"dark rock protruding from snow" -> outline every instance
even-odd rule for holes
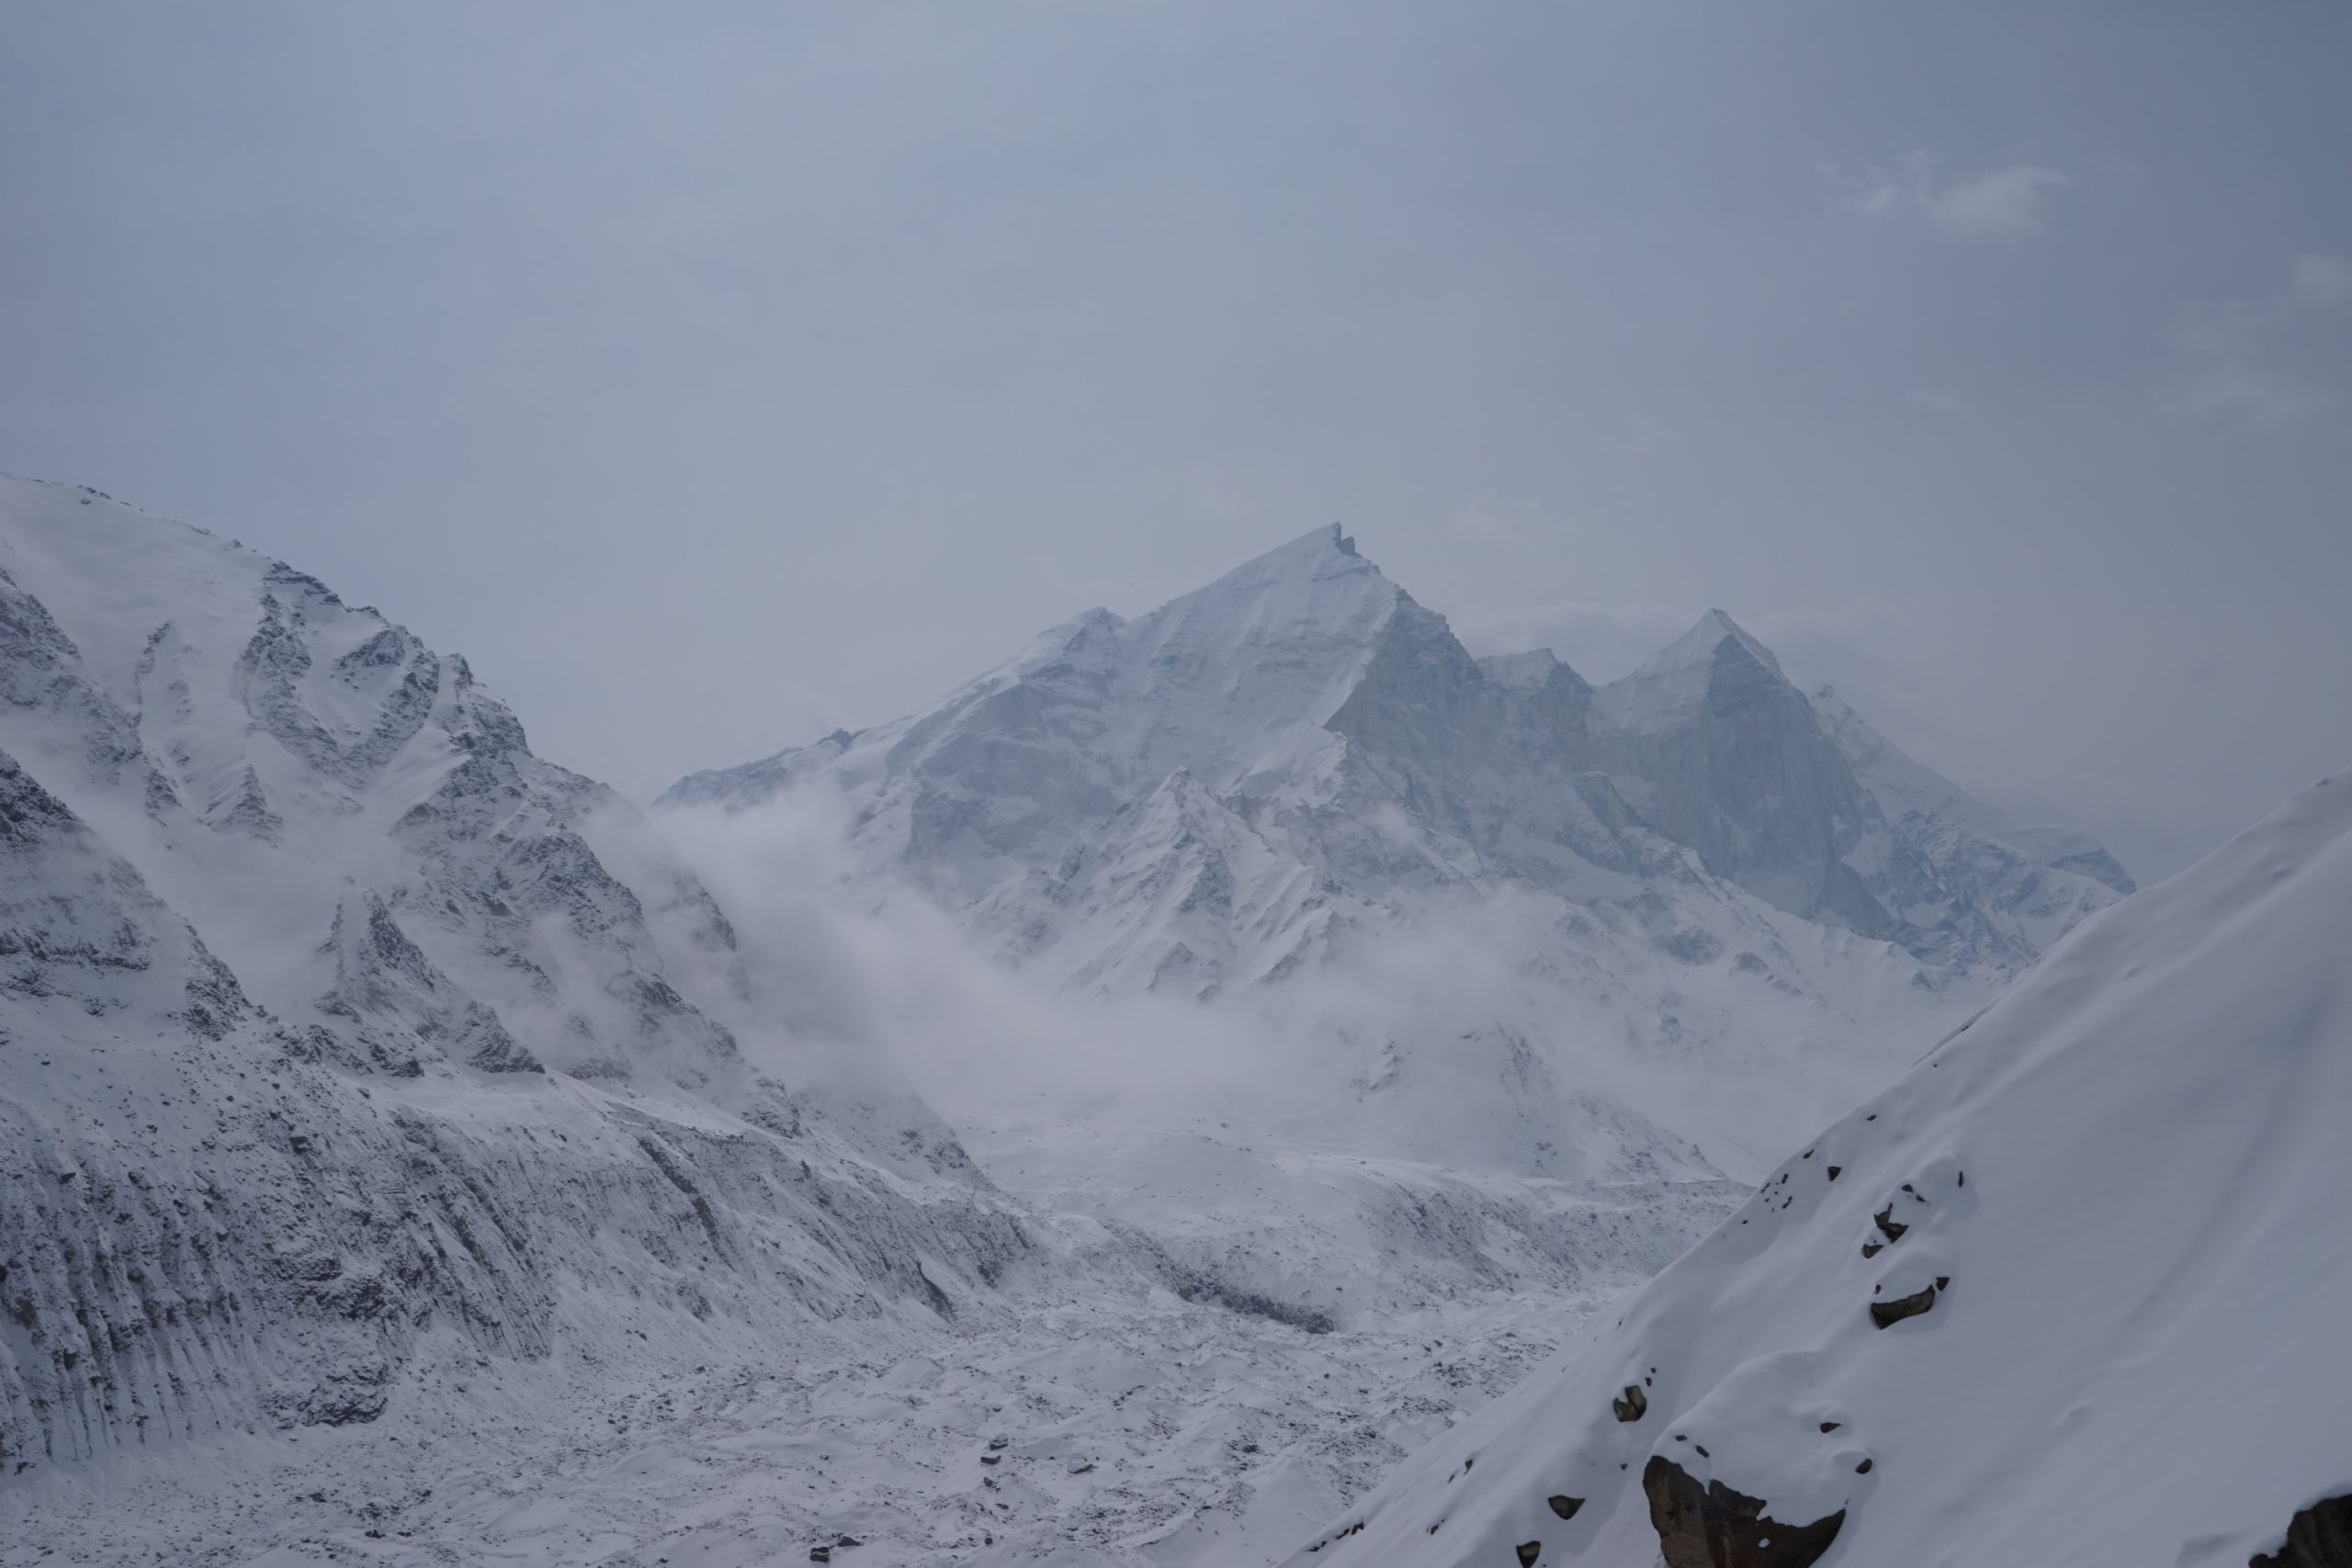
[[[1791,1524],[1766,1517],[1767,1500],[1748,1496],[1714,1479],[1703,1484],[1662,1455],[1650,1458],[1641,1480],[1667,1568],[1808,1568],[1828,1550],[1845,1522],[1845,1509],[1805,1524]]]
[[[1885,1301],[1874,1301],[1869,1304],[1869,1314],[1874,1326],[1883,1329],[1911,1317],[1926,1314],[1933,1308],[1938,1290],[1932,1285],[1908,1295]]]
[[[1622,1423],[1638,1422],[1645,1414],[1649,1404],[1646,1395],[1638,1384],[1626,1384],[1621,1396],[1612,1397],[1611,1404],[1617,1420]]]
[[[2297,1512],[2290,1522],[2285,1540],[2275,1552],[2258,1553],[2249,1560],[2249,1568],[2352,1568],[2352,1493],[2324,1499]]]

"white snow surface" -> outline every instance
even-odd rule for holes
[[[2339,1304],[2352,1289],[2352,1254],[2337,1243],[2352,1197],[2352,1146],[2340,1123],[2352,1096],[2352,777],[2315,785],[2191,870],[2083,923],[2011,990],[1887,1089],[1789,1151],[1754,1196],[1698,1247],[1589,1326],[1518,1388],[1438,1440],[1288,1559],[1295,1565],[1650,1562],[1661,1550],[1643,1480],[1654,1461],[1764,1503],[1763,1517],[1784,1529],[1843,1516],[1822,1564],[2237,1564],[2278,1547],[2293,1513],[2352,1488],[2352,1359],[2343,1355]],[[1879,1328],[1869,1306],[1921,1292],[1929,1309]],[[1611,1405],[1630,1386],[1645,1390],[1646,1411],[1627,1422]],[[1580,1500],[1565,1521],[1546,1499]]]

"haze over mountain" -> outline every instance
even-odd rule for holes
[[[1831,693],[1799,694],[1770,652],[1718,610],[1626,678],[1597,690],[1545,650],[1474,660],[1437,616],[1384,577],[1335,525],[1315,531],[1134,622],[1091,610],[923,715],[680,782],[661,803],[745,807],[819,776],[858,797],[857,838],[956,900],[995,894],[1020,871],[1046,874],[1034,891],[1058,902],[1170,819],[1185,818],[1197,836],[1258,841],[1283,861],[1283,886],[1307,874],[1362,893],[1508,882],[1610,901],[1649,881],[1720,879],[1797,917],[1893,942],[1940,971],[2014,968],[2132,883],[2087,836],[2019,828],[1894,749]],[[1250,982],[1304,961],[1332,927],[1328,902],[1301,892],[1297,908],[1259,906],[1250,955],[1210,962],[1173,937],[1082,968],[1088,983],[1159,987],[1176,980],[1169,965],[1203,964],[1204,986]],[[1386,808],[1404,814],[1406,842],[1386,841],[1369,819]],[[1019,937],[1023,959],[1066,937],[1050,923]]]
[[[1718,1175],[1752,1176],[1802,1129],[1899,1068],[1905,1043],[1948,1029],[2075,923],[2132,888],[2114,860],[2083,834],[2020,828],[1894,749],[1830,693],[1801,694],[1764,648],[1718,611],[1633,674],[1596,690],[1546,651],[1479,660],[1334,527],[1323,527],[1134,620],[1089,610],[922,714],[679,783],[659,805],[714,846],[756,841],[767,815],[813,811],[842,830],[844,901],[896,911],[937,905],[969,942],[1095,1021],[1098,1058],[1185,1051],[1146,1001],[1200,1009],[1199,1028],[1248,1043],[1192,1095],[1148,1075],[1131,1093],[1091,1077],[1075,1091],[1007,1056],[976,1085],[968,1062],[941,1062],[930,1081],[990,1168],[1037,1201],[1182,1237],[1183,1255],[1254,1292],[1344,1322],[1474,1286],[1575,1280],[1594,1242],[1571,1218],[1604,1190],[1677,1235],[1724,1200]],[[1307,1246],[1290,1217],[1314,1215]]]

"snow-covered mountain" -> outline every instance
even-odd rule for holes
[[[1482,660],[1329,526],[1135,620],[1089,611],[922,715],[678,783],[662,807],[750,815],[773,803],[830,797],[847,813],[854,883],[918,886],[1000,957],[1064,994],[1207,1000],[1270,1020],[1282,1058],[1260,1079],[1311,1082],[1321,1111],[1288,1118],[1286,1136],[1362,1156],[1574,1179],[1705,1179],[1719,1167],[1749,1176],[1783,1137],[1896,1069],[1884,1043],[1948,1027],[2081,918],[2131,889],[2120,867],[2083,836],[2020,829],[1902,754],[1826,692],[1810,698],[1786,680],[1772,655],[1718,611],[1626,679],[1596,689],[1545,650]]]
[[[85,490],[0,479],[0,1463],[69,1457],[270,1419],[297,1424],[369,1419],[420,1345],[542,1358],[567,1320],[614,1337],[679,1320],[759,1326],[857,1315],[935,1318],[972,1301],[1030,1245],[1012,1209],[911,1096],[849,1089],[822,1109],[747,1063],[733,1031],[752,1021],[734,932],[707,894],[608,790],[534,757],[514,717],[451,658],[285,565]]]
[[[2352,1288],[2352,1257],[2339,1242],[2352,1199],[2352,1146],[2339,1124],[2352,1096],[2352,981],[2343,953],[2352,924],[2352,777],[2313,786],[2197,866],[2081,926],[2018,984],[1883,1092],[1795,1146],[1735,1216],[1513,1392],[1439,1440],[1289,1560],[1303,1566],[1666,1562],[1672,1568],[1802,1568],[1810,1563],[2317,1565],[2342,1562],[2352,1530],[2352,1362],[2342,1354],[2339,1303]]]
[[[1410,891],[1512,883],[1630,908],[1654,890],[1720,881],[1805,919],[1894,942],[1935,968],[2015,971],[2076,919],[2132,887],[2119,866],[2087,838],[2022,830],[1899,752],[1826,692],[1810,700],[1785,679],[1772,655],[1718,611],[1627,678],[1597,690],[1545,651],[1475,660],[1439,617],[1392,583],[1335,526],[1317,530],[1134,622],[1097,609],[1053,630],[927,714],[680,782],[662,803],[751,807],[818,779],[854,796],[859,841],[951,899],[976,904],[1024,962],[1049,953],[1080,985],[1206,991],[1283,976]]]

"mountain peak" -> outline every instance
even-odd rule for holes
[[[1236,567],[1200,592],[1207,592],[1219,584],[1238,579],[1269,579],[1286,575],[1360,572],[1378,576],[1378,568],[1360,554],[1353,537],[1344,533],[1341,524],[1332,523],[1308,531]]]
[[[1713,661],[1725,644],[1777,675],[1782,673],[1775,656],[1720,608],[1711,608],[1682,636],[1636,670],[1635,676],[1668,674]]]
[[[1709,609],[1690,630],[1628,675],[1600,690],[1602,705],[1616,723],[1639,730],[1680,723],[1690,714],[1723,700],[1744,704],[1770,693],[1784,692],[1788,701],[1802,707],[1804,699],[1788,682],[1774,655],[1720,609]]]
[[[1405,595],[1355,546],[1336,523],[1315,529],[1236,568],[1204,587],[1176,598],[1133,623],[1146,646],[1207,637],[1216,656],[1279,641],[1362,645]]]

